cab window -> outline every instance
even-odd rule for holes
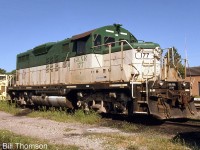
[[[104,37],[104,42],[105,44],[113,42],[115,42],[115,38],[111,37]],[[112,46],[115,46],[115,43],[112,43]]]
[[[76,52],[77,55],[81,55],[86,53],[86,44],[89,37],[90,36],[86,37],[85,37],[74,41],[73,51]]]
[[[69,45],[69,43],[67,43],[63,44],[63,45],[62,49],[63,47],[62,52],[68,52],[70,50]]]
[[[94,37],[94,46],[102,45],[101,44],[101,35],[97,34],[95,34]]]
[[[128,42],[123,41],[123,45],[126,45],[127,43]],[[126,39],[119,39],[119,41],[120,41],[124,40],[129,41]],[[119,42],[119,45],[121,45],[121,42]]]

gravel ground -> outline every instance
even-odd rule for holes
[[[44,139],[54,144],[74,145],[79,147],[82,150],[93,150],[91,149],[105,150],[109,147],[108,142],[104,137],[99,138],[91,135],[95,135],[95,133],[105,133],[121,135],[126,136],[135,136],[135,133],[126,133],[121,131],[117,129],[95,125],[91,125],[76,123],[63,123],[45,119],[41,118],[32,118],[24,116],[16,116],[0,111],[0,129],[8,130],[14,133],[31,137],[35,138]],[[152,129],[158,130],[171,138],[175,137],[179,133],[185,132],[192,133],[200,130],[189,126],[183,126],[171,124],[164,124],[162,125],[149,127]],[[200,111],[198,114],[200,118]]]
[[[104,146],[105,140],[101,138],[102,139],[95,138],[91,138],[87,136],[88,134],[99,133],[112,133],[121,134],[125,135],[127,133],[124,133],[116,129],[112,129],[107,127],[101,127],[93,125],[85,125],[77,123],[62,123],[54,121],[41,118],[31,118],[24,116],[14,116],[10,114],[3,112],[0,111],[0,129],[4,129],[8,130],[17,134],[23,135],[36,138],[48,140],[51,143],[69,145],[75,145],[85,150],[90,149],[94,149],[103,150],[107,148],[105,147]]]

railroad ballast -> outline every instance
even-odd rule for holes
[[[20,106],[30,106],[65,107],[69,109],[76,109],[81,108],[87,111],[91,109],[105,113],[125,114],[129,115],[138,114],[143,114],[152,115],[161,119],[172,118],[186,118],[196,114],[196,109],[190,95],[190,83],[185,81],[179,76],[177,68],[170,65],[170,57],[164,58],[161,56],[163,51],[158,44],[151,42],[140,42],[127,30],[122,28],[120,24],[115,24],[95,29],[81,34],[79,34],[58,42],[52,42],[43,44],[25,52],[17,55],[16,84],[7,89],[12,100],[17,102]],[[173,48],[169,48],[168,51],[172,51],[168,54],[173,54]]]

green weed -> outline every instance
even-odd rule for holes
[[[15,114],[13,115],[20,113],[21,111],[21,109],[15,107],[15,104],[10,104],[6,101],[0,101],[0,111],[4,111],[10,113],[11,114]]]
[[[5,101],[1,101],[0,104],[0,111],[4,111],[18,116],[21,115],[25,115],[31,117],[40,117],[60,122],[77,122],[85,124],[95,124],[100,122],[101,120],[101,116],[95,112],[93,111],[88,112],[87,114],[82,110],[76,110],[75,113],[72,113],[70,114],[63,110],[54,108],[46,109],[46,107],[41,107],[37,110],[24,109],[16,108],[14,104],[9,104]]]
[[[109,150],[111,147],[115,149],[120,149],[124,148],[128,150],[137,150],[141,149],[152,150],[187,150],[191,149],[188,146],[188,145],[178,142],[172,142],[171,139],[155,132],[156,133],[149,134],[149,132],[145,132],[143,133],[139,133],[132,135],[124,135],[112,133],[100,133],[89,135],[92,138],[97,138],[101,139],[105,141],[104,144]]]
[[[12,132],[5,130],[0,130],[0,145],[4,146],[3,145],[3,143],[6,144],[11,144],[12,146],[12,150],[15,150],[20,149],[19,142],[21,146],[22,145],[28,145],[33,147],[30,149],[37,149],[37,147],[34,148],[34,146],[39,145],[44,149],[53,150],[78,150],[79,148],[79,147],[72,145],[64,145],[52,144],[48,143],[48,141],[38,139],[20,135],[12,133]],[[24,148],[22,147],[21,147],[22,149]]]

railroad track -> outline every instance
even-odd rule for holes
[[[166,121],[165,124],[169,124],[177,126],[188,127],[195,128],[199,129],[200,132],[200,120],[190,119],[188,121],[184,122],[180,122],[170,121]]]
[[[126,121],[131,123],[132,125],[137,127],[137,131],[133,128],[132,132],[131,130],[127,131],[130,133],[134,133],[136,132],[140,133],[151,130],[149,133],[153,133],[155,132],[159,133],[163,135],[163,134],[167,136],[173,141],[178,141],[188,145],[192,149],[200,149],[200,120],[191,119],[185,120],[170,120],[162,122],[163,121],[155,120],[153,122],[153,120],[145,116],[141,116],[137,118],[133,118],[131,119],[127,117],[123,116],[114,116],[114,120],[112,119],[108,119],[108,121],[106,117],[107,123],[108,125],[109,123],[112,127],[114,123],[116,125],[114,126],[120,129]]]
[[[143,129],[147,128],[152,129],[156,131],[158,131],[162,133],[166,133],[168,135],[174,136],[178,134],[176,133],[193,132],[199,132],[200,135],[200,120],[191,119],[183,120],[168,120],[166,121],[158,120],[152,117],[146,116],[133,116],[132,118],[122,115],[111,115],[113,116],[104,117],[105,120],[107,120],[107,123],[113,125],[113,124],[117,124],[119,126],[123,125],[123,123],[128,122],[139,127],[139,128]]]

